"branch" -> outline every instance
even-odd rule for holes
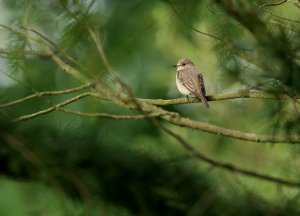
[[[38,43],[43,46],[44,50],[46,51],[46,55],[50,57],[61,69],[78,80],[82,82],[87,82],[87,78],[77,70],[66,63],[55,54],[49,47],[45,42],[46,42],[52,45],[70,61],[77,65],[79,65],[79,63],[71,57],[52,41],[42,34],[37,31],[33,29],[29,29],[21,26],[21,28],[30,31],[38,36],[40,38],[36,39],[31,37],[13,29],[7,26],[0,24],[0,27],[2,27],[14,33],[21,35]]]
[[[113,80],[116,84],[119,89],[125,93],[125,92],[129,92],[131,91],[124,82],[120,79],[118,75],[113,69],[113,68],[108,61],[105,54],[98,32],[89,28],[88,29],[88,30],[96,46],[98,53],[99,56],[103,62],[105,67],[109,73]]]
[[[76,79],[84,83],[87,82],[87,78],[77,70],[66,63],[61,59],[45,44],[44,43],[44,48],[47,54],[49,54],[52,60],[64,71],[68,74],[75,78]]]
[[[276,95],[261,91],[255,90],[238,90],[240,91],[229,93],[222,93],[214,95],[210,95],[206,96],[207,100],[210,101],[228,100],[231,99],[251,98],[268,99],[274,99],[285,100],[289,98],[287,95]],[[186,104],[191,103],[199,103],[199,100],[193,97],[194,98],[186,98],[166,99],[168,100],[160,99],[138,99],[141,101],[149,103],[153,105],[163,106],[170,105]],[[296,99],[300,99],[300,96],[297,96]]]
[[[221,127],[203,122],[193,120],[179,116],[177,113],[167,111],[154,105],[163,105],[178,104],[196,102],[196,99],[187,100],[183,98],[170,100],[151,100],[134,98],[132,93],[128,87],[117,76],[108,62],[105,55],[101,42],[97,33],[91,30],[89,30],[92,37],[97,47],[99,53],[107,69],[115,80],[115,81],[121,85],[131,97],[128,97],[124,95],[115,95],[111,94],[105,95],[101,95],[94,93],[84,93],[80,95],[41,111],[28,115],[24,115],[14,120],[17,121],[21,121],[30,119],[53,111],[86,96],[91,96],[106,100],[111,100],[130,109],[133,109],[141,111],[141,116],[148,116],[148,113],[152,113],[173,124],[186,127],[200,130],[208,132],[233,138],[255,142],[272,142],[276,143],[280,142],[293,143],[300,143],[300,138],[298,135],[292,136],[283,136],[259,135],[251,133],[247,133],[239,131]],[[222,100],[236,98],[257,98],[280,99],[286,99],[286,96],[280,95],[282,96],[273,95],[258,91],[241,91],[234,93],[214,95],[215,96],[208,96],[208,100],[212,101],[215,100]],[[44,47],[51,57],[65,72],[82,81],[86,81],[86,78],[75,69],[61,60],[58,56],[54,54],[48,46],[44,43]],[[150,115],[148,119],[152,118]]]
[[[160,118],[171,123],[179,126],[183,126],[188,128],[195,129],[215,134],[236,139],[244,140],[254,142],[260,142],[283,143],[300,143],[300,135],[283,136],[279,135],[260,135],[253,133],[249,133],[231,129],[222,127],[204,122],[192,120],[188,118],[185,118],[174,112],[167,111],[148,102],[143,99],[135,99],[140,104],[140,108],[145,112],[152,113],[150,112],[160,113]],[[137,106],[132,102],[132,100],[122,95],[116,95],[108,94],[104,97],[98,94],[91,95],[100,99],[111,100],[127,108],[132,109],[138,110]],[[226,96],[226,94],[220,96],[220,99],[230,98],[234,98],[233,95],[239,95],[238,91],[237,93],[231,93]],[[271,95],[267,94],[262,94],[260,98],[276,98],[275,96],[271,97]],[[278,96],[280,97],[285,98],[285,96]],[[160,102],[165,101],[163,100],[159,100]],[[257,94],[252,96],[258,96]],[[119,97],[123,97],[120,100]],[[187,100],[184,97],[183,100]]]
[[[69,89],[57,91],[50,91],[38,92],[34,94],[9,102],[4,104],[0,104],[0,108],[3,108],[15,105],[26,101],[37,97],[41,97],[47,95],[56,95],[72,93],[92,86],[92,83],[88,83],[81,86]]]
[[[14,118],[14,122],[16,122],[28,120],[36,117],[42,115],[49,113],[60,108],[61,107],[65,106],[80,99],[91,95],[91,93],[90,92],[86,92],[71,98],[56,105],[55,105],[52,107],[27,115],[24,115],[19,117],[15,119]]]
[[[161,113],[156,113],[150,114],[146,116],[147,115],[117,115],[105,113],[91,113],[76,111],[71,110],[67,109],[59,108],[59,111],[70,114],[79,116],[88,117],[105,118],[113,119],[118,120],[136,120],[145,119],[149,117],[149,116],[154,117],[161,115]]]
[[[300,21],[299,20],[295,20],[280,16],[267,9],[266,9],[261,6],[259,6],[259,9],[261,9],[266,12],[267,12],[273,16],[278,18],[284,20],[296,23],[300,23]],[[255,4],[258,6],[258,5],[256,2]]]
[[[25,34],[22,32],[16,30],[12,28],[11,28],[8,26],[1,24],[0,23],[0,27],[1,27],[11,32],[21,36],[25,38],[29,39],[33,41],[37,42],[39,41],[35,38],[31,37],[30,36]]]
[[[148,113],[143,110],[140,103],[138,101],[135,97],[130,87],[124,82],[120,79],[118,75],[108,61],[105,54],[101,41],[99,36],[98,31],[92,30],[91,28],[87,28],[97,48],[98,53],[104,64],[109,73],[119,89],[120,89],[121,93],[125,94],[127,93],[130,99],[130,102],[134,103],[134,104],[139,112],[144,116],[152,123],[154,123],[155,119],[150,116],[148,116]],[[118,97],[121,99],[122,101],[122,97]]]
[[[248,133],[236,130],[226,128],[218,126],[204,122],[192,120],[188,118],[181,117],[178,113],[167,111],[150,103],[147,102],[143,99],[136,99],[139,103],[142,109],[147,112],[154,112],[161,113],[160,118],[161,118],[171,123],[179,126],[183,126],[188,128],[195,129],[223,136],[232,138],[254,142],[260,142],[283,143],[300,143],[300,135],[280,136],[282,135],[258,135],[254,133]],[[128,99],[126,104],[118,103],[130,109],[134,109],[138,110],[135,104],[134,104]],[[268,95],[265,95],[261,98],[268,98]],[[123,98],[122,101],[126,102],[126,98]],[[110,96],[105,100],[111,100]],[[228,97],[233,97],[230,93]],[[119,99],[112,99],[116,101]],[[224,96],[219,98],[225,98]]]
[[[194,156],[200,160],[205,162],[215,167],[216,167],[232,172],[234,172],[259,179],[275,183],[277,183],[291,187],[300,187],[300,182],[290,181],[285,179],[274,177],[268,175],[262,174],[257,173],[253,171],[238,167],[228,163],[223,163],[219,161],[212,159],[209,157],[196,150],[191,144],[186,141],[179,135],[175,133],[169,129],[161,125],[159,127],[165,132],[171,136],[179,142],[186,149],[191,152]]]
[[[36,56],[45,57],[49,57],[51,56],[47,53],[39,51],[25,50],[14,50],[0,49],[0,56],[1,54],[8,55],[14,54],[17,55],[27,55]]]
[[[198,33],[212,38],[217,40],[221,41],[222,39],[216,36],[209,33],[204,32],[197,29],[185,21],[179,13],[175,8],[172,2],[168,1],[166,1],[170,4],[171,8],[175,14],[184,25],[190,28],[194,31]]]
[[[36,29],[29,28],[22,26],[19,27],[21,28],[31,32],[35,34],[41,38],[45,41],[50,44],[59,52],[69,60],[69,61],[78,66],[82,66],[77,62],[79,61],[77,61],[69,55],[61,48],[54,42],[50,39],[41,33],[35,30]]]
[[[160,117],[161,118],[171,123],[176,125],[199,130],[219,135],[232,138],[248,141],[255,142],[260,142],[283,143],[300,143],[300,135],[281,136],[279,135],[260,135],[253,133],[249,133],[231,129],[218,126],[204,122],[192,120],[191,119],[178,116],[177,117],[165,115]]]
[[[112,93],[108,91],[102,90],[103,91],[98,93],[88,92],[84,93],[46,109],[35,113],[19,117],[14,121],[21,121],[28,120],[33,118],[53,111],[57,109],[58,110],[62,107],[79,99],[89,96],[103,100],[108,100],[120,105],[129,109],[138,110],[142,110],[142,114],[138,117],[132,117],[135,118],[144,118],[159,117],[162,119],[175,125],[182,126],[189,128],[224,136],[227,137],[254,142],[260,142],[283,143],[300,143],[300,135],[287,136],[275,135],[260,135],[253,133],[249,133],[231,129],[222,127],[204,122],[192,120],[181,116],[178,113],[167,111],[148,102],[143,99],[134,99],[134,101],[130,98],[124,95],[120,95]],[[118,116],[112,115],[111,118],[118,120]],[[104,114],[102,117],[108,117],[112,114]],[[124,116],[119,117],[119,118],[126,119],[132,119]],[[94,113],[95,114],[88,114],[85,116],[99,115]],[[78,115],[84,116],[84,114],[79,112]],[[265,94],[262,98],[268,98]],[[140,105],[137,108],[136,102]],[[232,97],[233,93],[228,95]],[[101,117],[102,114],[101,114],[97,117]]]
[[[260,9],[264,7],[271,6],[278,6],[287,2],[289,0],[282,0],[281,2],[275,3],[265,3],[260,6],[259,5],[259,9]]]

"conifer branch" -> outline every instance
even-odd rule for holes
[[[92,83],[86,83],[88,84],[81,85],[81,86],[69,89],[62,90],[58,91],[50,91],[38,92],[27,96],[19,99],[8,102],[9,103],[0,104],[0,108],[3,108],[11,106],[22,103],[28,100],[47,95],[56,95],[67,94],[82,90],[84,89],[92,86]]]
[[[14,50],[0,49],[0,55],[12,55],[10,54],[19,55],[23,55],[36,56],[45,57],[49,57],[51,56],[47,53],[39,51],[25,50]]]
[[[46,53],[50,55],[52,60],[65,72],[81,82],[86,83],[88,79],[81,73],[73,67],[70,65],[66,63],[60,58],[45,44],[43,46],[46,52]]]
[[[51,112],[76,101],[82,98],[89,96],[97,98],[101,100],[108,100],[120,105],[129,109],[137,110],[141,109],[143,113],[141,115],[149,118],[152,117],[159,117],[164,120],[175,125],[182,126],[189,128],[211,133],[227,137],[254,142],[260,142],[283,143],[300,143],[300,135],[292,135],[288,136],[280,135],[260,135],[253,133],[249,133],[227,128],[222,127],[204,122],[200,121],[196,121],[191,119],[180,116],[178,113],[167,111],[150,103],[145,101],[145,99],[141,99],[135,98],[134,100],[140,105],[137,107],[136,103],[130,98],[124,95],[119,95],[109,92],[105,90],[102,90],[102,93],[86,92],[51,107],[31,114],[22,116],[15,119],[15,121],[22,121],[31,119]]]
[[[217,167],[234,173],[238,173],[247,176],[255,178],[262,180],[280,184],[283,185],[291,187],[300,187],[300,182],[298,181],[292,181],[281,178],[270,176],[265,174],[261,174],[253,171],[242,168],[231,164],[218,161],[211,158],[202,153],[197,150],[189,143],[179,135],[175,133],[171,130],[161,125],[160,124],[160,129],[161,129],[165,132],[171,136],[180,143],[183,147],[189,151],[198,159],[215,167]]]
[[[229,93],[221,93],[213,95],[210,95],[206,96],[208,102],[209,101],[216,101],[225,100],[236,99],[249,98],[264,99],[268,99],[285,100],[290,98],[289,96],[285,95],[277,95],[261,91],[255,90],[240,90],[235,92]],[[199,103],[199,99],[192,97],[190,98],[186,98],[166,99],[140,99],[138,100],[143,101],[149,103],[153,105],[163,106],[170,105],[175,105],[193,103]],[[294,99],[300,99],[300,96],[298,96]]]
[[[282,0],[281,2],[273,3],[265,3],[258,7],[261,8],[266,7],[277,6],[281,5],[287,2],[289,0]]]
[[[69,61],[74,64],[78,66],[81,66],[78,62],[67,53],[53,41],[49,38],[47,37],[43,34],[34,29],[25,27],[24,26],[20,26],[20,28],[24,29],[33,33],[42,39],[46,42],[53,46],[56,50],[60,53]]]
[[[194,31],[205,36],[207,36],[216,40],[221,41],[222,39],[212,34],[205,32],[199,30],[184,20],[182,16],[180,14],[176,9],[171,1],[166,1],[170,4],[171,8],[180,21],[186,26],[193,30]]]
[[[300,135],[286,135],[288,136],[280,135],[261,135],[253,133],[249,133],[236,130],[223,127],[200,121],[190,120],[192,119],[182,117],[180,116],[173,116],[163,115],[165,116],[161,116],[161,118],[175,125],[207,132],[218,135],[231,138],[243,140],[245,141],[271,143],[300,143]]]
[[[83,93],[74,97],[71,98],[58,104],[46,109],[27,115],[24,115],[19,117],[15,119],[14,118],[14,122],[24,121],[27,120],[43,115],[51,112],[60,108],[61,107],[65,106],[76,101],[80,99],[91,95],[88,91],[87,93]]]
[[[270,10],[266,9],[264,5],[260,6],[259,7],[259,9],[261,9],[266,12],[277,18],[288,21],[296,23],[298,23],[299,25],[300,21],[298,20],[296,20],[284,17],[276,14]],[[265,5],[268,6],[276,6],[276,4],[268,4],[270,5]],[[287,1],[283,1],[283,3],[285,2]],[[258,4],[256,4],[257,6],[259,5]],[[280,5],[279,3],[278,5]]]
[[[59,111],[70,114],[85,117],[91,117],[102,118],[106,118],[118,120],[136,120],[145,119],[149,116],[152,117],[156,117],[160,115],[161,115],[161,113],[157,113],[149,114],[148,116],[144,115],[123,115],[104,113],[99,113],[97,112],[93,113],[76,111],[68,109],[60,108]]]
[[[119,89],[125,93],[126,92],[130,91],[127,87],[127,85],[121,80],[108,61],[105,54],[102,43],[100,39],[99,34],[98,32],[89,28],[88,29],[88,30],[96,46],[99,56],[103,62],[105,66],[111,77],[116,84],[116,85]]]

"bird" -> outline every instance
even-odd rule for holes
[[[200,101],[201,101],[206,108],[210,108],[206,98],[206,93],[202,74],[199,71],[191,60],[187,58],[181,58],[176,65],[172,66],[177,68],[176,79],[176,81],[177,87],[181,94],[186,95],[187,97],[191,94],[195,96]]]

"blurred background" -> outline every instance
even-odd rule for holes
[[[0,105],[37,92],[69,89],[81,84],[68,75],[47,56],[24,54],[23,50],[43,52],[43,47],[29,38],[34,34],[27,29],[33,29],[43,34],[80,63],[80,67],[70,62],[53,46],[54,52],[72,66],[91,79],[115,88],[88,30],[92,28],[98,31],[108,60],[121,79],[130,87],[137,98],[168,99],[182,97],[177,89],[175,81],[176,70],[172,66],[182,57],[189,57],[203,74],[207,95],[233,92],[247,89],[262,90],[276,95],[283,94],[288,95],[289,100],[237,99],[210,102],[210,109],[204,109],[200,103],[168,106],[163,108],[176,112],[185,117],[236,130],[259,134],[282,135],[299,134],[299,103],[296,99],[300,90],[300,12],[297,2],[270,2],[266,1],[158,0],[149,1],[137,0],[56,0],[50,1],[0,0]],[[29,120],[12,123],[13,119],[48,108],[48,100],[55,105],[80,93],[40,97],[8,107],[1,107],[0,136],[0,215],[299,215],[299,189],[248,177],[216,168],[194,158],[174,139],[161,131],[146,120],[117,120],[76,116],[56,111]],[[259,143],[244,141],[181,127],[162,122],[166,126],[190,142],[194,147],[212,158],[257,172],[279,177],[289,180],[300,181],[299,157],[300,149],[297,144],[281,143]],[[130,114],[134,113],[109,102],[86,97],[68,105],[70,109],[83,112],[101,112],[115,114]]]

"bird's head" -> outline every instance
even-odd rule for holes
[[[189,59],[187,58],[183,58],[181,59],[180,59],[176,65],[173,65],[173,67],[177,67],[177,71],[182,70],[186,68],[194,66],[193,62]]]

